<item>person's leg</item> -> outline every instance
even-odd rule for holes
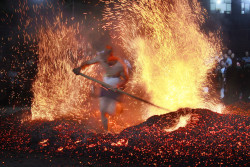
[[[224,97],[224,87],[222,87],[220,91],[220,98],[223,99]]]
[[[107,113],[113,117],[109,118],[115,123],[116,127],[119,126],[124,126],[124,121],[121,116],[122,110],[123,110],[122,103],[117,101],[113,99],[108,99],[108,103],[109,103],[107,112],[109,112]],[[108,129],[112,131],[113,130],[115,129]]]
[[[107,106],[106,111],[108,114],[113,116],[114,114],[115,116],[117,105],[117,101],[113,99],[110,98],[106,98]]]
[[[99,97],[100,92],[100,88],[94,85],[92,85],[91,84],[90,89],[91,87],[90,96],[95,98]]]
[[[120,115],[123,111],[123,106],[121,102],[117,102],[116,105],[116,112],[115,110],[116,115]]]
[[[100,105],[101,119],[104,129],[105,130],[107,131],[108,129],[108,120],[106,115],[107,113],[106,109],[108,108],[107,98],[105,97],[101,97],[100,100]]]
[[[101,118],[103,125],[104,129],[107,130],[108,130],[108,123],[107,114],[114,116],[116,112],[117,108],[117,101],[113,99],[106,97],[101,97],[100,100],[100,106]]]

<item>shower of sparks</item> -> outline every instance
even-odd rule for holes
[[[58,162],[54,161],[59,158],[61,163],[67,166],[67,161],[66,157],[73,161],[70,166],[106,166],[110,165],[141,166],[155,166],[159,165],[168,166],[181,166],[184,162],[189,166],[233,166],[246,165],[249,153],[249,105],[241,102],[234,106],[224,106],[203,94],[203,87],[211,87],[206,79],[209,71],[214,65],[213,60],[216,52],[220,50],[220,42],[213,33],[205,34],[199,29],[205,19],[199,3],[195,0],[167,0],[163,1],[151,0],[142,0],[138,2],[133,0],[104,1],[106,5],[104,16],[105,27],[112,31],[113,43],[120,45],[133,67],[131,79],[125,90],[172,110],[180,109],[175,112],[159,115],[163,111],[158,111],[129,98],[125,99],[126,105],[123,112],[129,117],[109,116],[109,123],[115,133],[103,134],[97,125],[101,125],[101,120],[92,118],[100,118],[100,113],[96,104],[90,97],[90,88],[91,82],[72,73],[72,69],[91,57],[94,53],[91,45],[87,40],[86,30],[83,23],[66,19],[61,11],[46,0],[33,6],[27,5],[28,0],[20,1],[15,11],[19,18],[18,33],[11,32],[12,37],[8,37],[9,42],[16,40],[19,45],[12,47],[14,53],[11,58],[24,55],[28,49],[32,55],[22,62],[15,62],[11,65],[22,67],[20,77],[27,66],[37,64],[37,70],[32,89],[34,96],[32,103],[32,121],[29,120],[30,110],[17,112],[6,117],[1,117],[0,146],[1,163],[7,166],[15,166],[7,164],[14,162],[22,164],[24,159],[31,160],[29,164],[33,162],[34,158],[41,158],[41,161],[49,161],[48,166],[59,166]],[[99,79],[100,70],[98,66],[92,66],[82,72]],[[128,125],[126,119],[133,120],[146,111],[150,112],[144,115],[145,121],[134,126]],[[190,108],[205,107],[221,113],[226,110],[239,115],[219,114],[206,109],[188,109]]]
[[[214,59],[216,55],[220,50],[220,39],[216,38],[218,32],[205,34],[201,29],[201,25],[205,22],[206,11],[202,9],[199,3],[195,0],[185,1],[187,0],[169,0],[163,1],[153,0],[149,1],[145,0],[140,1],[120,0],[118,2],[110,1],[106,1],[106,9],[104,13],[104,19],[107,23],[103,26],[112,31],[113,38],[117,41],[128,55],[128,57],[134,64],[133,78],[130,80],[134,91],[138,87],[145,87],[145,93],[150,96],[150,100],[156,104],[172,110],[184,107],[196,108],[205,107],[209,108],[209,104],[214,103],[214,99],[205,100],[206,95],[203,91],[203,87],[209,85],[207,78],[208,72],[214,67],[215,63]],[[166,112],[147,107],[149,111],[145,117],[147,118],[152,115],[165,113]]]
[[[98,18],[93,17],[90,24],[87,25],[84,21],[87,18],[68,18],[62,9],[64,4],[56,3],[46,0],[38,4],[29,3],[27,1],[18,1],[18,6],[14,13],[18,16],[17,32],[10,32],[17,36],[18,42],[11,48],[15,51],[22,57],[28,58],[28,60],[24,60],[27,65],[33,65],[31,69],[28,69],[19,62],[14,63],[23,68],[29,73],[35,73],[35,77],[31,89],[33,96],[32,100],[28,99],[31,103],[32,120],[38,119],[51,120],[63,117],[69,117],[89,119],[91,117],[100,118],[98,111],[98,99],[91,98],[90,89],[92,84],[96,84],[82,77],[74,75],[72,69],[79,66],[82,62],[96,55],[96,51],[93,47],[93,44],[89,38],[90,34],[96,36],[101,28],[97,26],[101,22],[98,22]],[[101,74],[99,66],[91,66],[82,72],[97,79],[101,79]],[[121,124],[117,123],[117,119],[109,119],[114,131],[120,131],[129,125],[126,120]],[[140,118],[139,114],[133,114],[138,118],[135,122],[139,123]],[[13,91],[13,99],[18,95]],[[130,110],[125,107],[124,111]],[[21,75],[23,70],[19,76],[25,78]],[[9,40],[15,42],[11,38]]]
[[[32,85],[32,91],[34,96],[32,100],[31,108],[32,114],[32,119],[40,119],[53,120],[62,116],[75,117],[86,117],[91,115],[91,111],[95,108],[90,102],[91,98],[89,98],[90,92],[90,82],[85,79],[77,77],[73,74],[72,69],[80,65],[81,62],[86,60],[94,55],[92,47],[88,41],[86,41],[87,31],[83,23],[79,21],[74,21],[74,18],[67,19],[64,15],[60,7],[64,4],[56,4],[49,1],[44,1],[43,3],[30,5],[27,1],[19,1],[19,8],[14,11],[18,14],[20,14],[19,19],[18,29],[20,32],[21,38],[19,34],[18,37],[24,41],[28,49],[34,48],[31,52],[32,55],[38,54],[37,67],[37,73],[34,81]],[[97,77],[98,67],[89,67],[84,73],[93,77]],[[19,43],[15,50],[20,50],[23,46]],[[33,46],[29,46],[31,42]],[[55,10],[57,6],[58,10]]]
[[[71,116],[83,115],[82,113],[90,112],[92,108],[89,97],[90,93],[90,82],[75,75],[72,71],[72,69],[80,65],[81,62],[89,58],[86,52],[88,44],[84,39],[77,40],[76,36],[79,32],[79,27],[75,26],[70,26],[63,24],[59,18],[51,27],[47,26],[46,29],[41,29],[39,33],[39,61],[37,79],[33,85],[34,99],[32,106],[32,113],[33,119],[40,118],[48,119],[52,120],[59,117],[72,115]],[[88,70],[84,72],[88,75],[96,77],[96,71],[92,68],[88,68]],[[78,51],[81,43],[82,45],[82,55]]]
[[[125,0],[113,1],[104,1],[105,5],[103,16],[103,20],[97,24],[103,24],[103,28],[111,32],[112,42],[115,46],[119,46],[124,52],[127,58],[132,64],[133,68],[131,74],[132,74],[126,90],[140,97],[142,97],[170,110],[174,110],[185,107],[196,108],[206,107],[218,112],[222,112],[223,106],[214,102],[214,98],[208,99],[203,90],[204,87],[210,87],[207,77],[208,72],[214,67],[214,58],[220,50],[220,40],[216,37],[216,33],[205,33],[200,29],[205,20],[206,11],[202,9],[199,3],[195,0],[185,1],[181,0],[171,1],[129,1]],[[37,66],[37,73],[32,86],[32,91],[34,95],[31,108],[32,114],[32,119],[43,119],[52,120],[64,116],[80,117],[89,118],[90,114],[96,117],[100,117],[96,113],[98,100],[94,101],[90,97],[90,85],[93,83],[72,73],[73,68],[79,66],[81,62],[91,58],[94,54],[91,44],[87,41],[88,31],[84,26],[84,22],[75,21],[74,18],[66,19],[62,10],[55,10],[55,5],[48,1],[31,6],[25,1],[19,4],[19,9],[15,11],[20,14],[20,24],[18,28],[22,33],[24,43],[33,43],[34,53],[38,55]],[[135,123],[139,123],[138,115],[145,120],[152,115],[165,113],[166,111],[158,110],[134,100],[127,98],[124,105],[126,113],[133,112],[136,119]],[[84,73],[93,77],[100,79],[100,75],[99,67],[91,66]],[[121,130],[125,127],[117,124],[118,120],[109,120],[113,127]],[[136,109],[136,113],[132,111]]]

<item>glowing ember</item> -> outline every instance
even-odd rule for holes
[[[59,152],[63,151],[64,148],[62,147],[60,147],[56,150]]]
[[[184,116],[180,116],[178,123],[173,127],[169,128],[170,129],[165,129],[166,132],[169,132],[174,131],[180,128],[181,127],[185,127],[190,119],[191,117],[191,115],[186,115]]]
[[[206,109],[180,109],[178,111],[151,117],[146,121],[138,125],[127,128],[118,134],[99,134],[91,132],[76,120],[59,119],[47,122],[40,120],[28,122],[22,124],[9,118],[1,119],[0,144],[1,149],[0,154],[6,165],[7,166],[16,166],[9,164],[14,161],[28,161],[30,165],[34,157],[38,158],[42,161],[49,161],[49,164],[42,166],[58,166],[70,163],[68,166],[78,166],[84,162],[84,166],[106,166],[106,164],[118,165],[122,164],[126,166],[140,166],[141,164],[149,166],[157,165],[167,166],[171,165],[176,166],[182,166],[184,161],[187,166],[199,165],[206,166],[217,166],[223,163],[227,166],[239,166],[239,164],[246,165],[249,153],[249,117],[237,115],[228,115],[215,113]],[[171,133],[166,133],[166,127],[175,127]],[[177,129],[175,120],[179,120],[178,127],[185,126]]]
[[[121,139],[115,143],[111,143],[111,146],[127,146],[128,144],[128,140],[126,139]]]
[[[40,143],[39,141],[39,145],[44,146],[42,147],[48,146],[48,143],[49,139],[46,139],[42,140]]]
[[[204,15],[206,12],[202,10],[197,0],[188,1],[180,0],[170,1],[172,0],[160,1],[154,0],[136,2],[138,1],[119,0],[119,2],[106,2],[107,6],[104,18],[108,23],[104,27],[113,31],[113,38],[118,42],[134,63],[135,68],[133,72],[132,84],[134,89],[137,87],[145,87],[147,94],[151,96],[150,99],[155,103],[171,110],[175,110],[179,108],[186,107],[196,108],[199,107],[207,107],[207,103],[213,102],[213,98],[206,102],[204,99],[205,94],[202,90],[204,86],[209,84],[207,81],[207,73],[214,65],[214,57],[220,49],[220,40],[216,38],[216,34],[210,33],[207,35],[201,31],[201,26],[205,21]],[[167,111],[158,111],[154,109],[150,109],[151,112],[145,117],[166,112]]]

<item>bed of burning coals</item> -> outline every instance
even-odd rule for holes
[[[195,166],[199,165],[204,166],[246,166],[249,159],[249,135],[250,130],[249,126],[250,120],[249,116],[226,114],[218,114],[206,109],[179,109],[178,111],[158,116],[152,116],[144,122],[138,125],[131,127],[125,129],[119,133],[99,133],[86,126],[86,120],[80,120],[67,118],[53,121],[41,121],[43,120],[29,121],[28,115],[30,115],[30,111],[23,111],[11,116],[1,118],[0,144],[1,164],[4,166],[21,166],[26,164],[33,165],[45,164],[49,166],[58,166],[62,165],[71,166],[101,165],[120,166],[168,165],[175,166]],[[186,125],[179,125],[183,117],[186,121]]]

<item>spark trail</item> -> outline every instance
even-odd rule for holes
[[[207,34],[201,30],[201,26],[205,21],[206,11],[202,9],[197,0],[187,1],[182,0],[170,1],[172,0],[160,1],[155,0],[147,1],[137,1],[119,0],[118,2],[106,1],[106,9],[104,13],[104,19],[107,23],[104,27],[112,31],[113,38],[123,49],[128,54],[128,58],[134,63],[135,68],[133,72],[133,77],[131,83],[135,91],[138,86],[145,87],[145,91],[150,95],[150,99],[156,104],[172,110],[184,107],[196,108],[201,107],[209,107],[214,102],[214,98],[207,101],[204,100],[205,95],[202,90],[204,86],[209,85],[207,78],[207,74],[214,67],[216,53],[220,51],[221,41],[216,37],[217,33],[211,32]],[[149,109],[147,117],[151,115],[164,113],[162,111],[157,111]]]

